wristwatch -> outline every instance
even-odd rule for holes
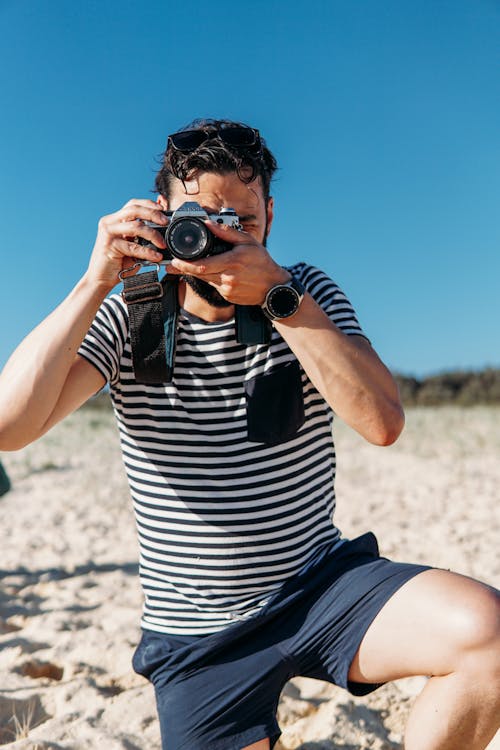
[[[273,286],[267,293],[264,302],[261,307],[266,317],[272,320],[277,320],[287,318],[293,315],[298,309],[301,303],[305,293],[305,288],[301,282],[292,277],[290,281],[286,283]]]

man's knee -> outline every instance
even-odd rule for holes
[[[477,588],[464,598],[461,606],[454,616],[454,629],[456,641],[457,669],[469,669],[486,670],[488,674],[500,681],[500,596],[498,592],[487,586],[477,583]]]

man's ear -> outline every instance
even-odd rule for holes
[[[163,195],[159,194],[156,201],[160,206],[163,210],[168,210],[168,202],[166,198]]]
[[[269,197],[266,208],[267,220],[267,229],[266,236],[269,236],[270,231],[274,216],[274,201],[273,197]]]

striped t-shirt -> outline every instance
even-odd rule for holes
[[[235,338],[234,321],[209,323],[180,310],[173,382],[154,386],[136,383],[132,366],[127,310],[121,296],[115,294],[104,301],[79,351],[109,382],[135,514],[140,548],[140,577],[145,597],[142,624],[145,629],[181,635],[209,634],[257,611],[275,590],[305,567],[326,545],[337,543],[341,534],[333,524],[335,457],[332,435],[332,412],[303,371],[289,347],[274,328],[270,345],[240,345]],[[343,333],[363,335],[350,304],[336,284],[317,268],[301,263],[288,269],[305,287]]]

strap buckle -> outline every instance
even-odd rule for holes
[[[127,305],[137,304],[161,298],[163,295],[163,288],[160,282],[156,280],[156,282],[135,286],[128,289],[123,288],[121,295]],[[142,295],[139,293],[143,290],[148,290],[149,293]]]
[[[142,303],[161,298],[164,292],[162,284],[158,279],[159,265],[155,264],[157,273],[149,272],[143,276],[147,275],[149,280],[142,284],[136,283],[141,280],[139,275],[129,273],[132,271],[143,266],[142,262],[136,262],[133,266],[126,268],[119,272],[118,277],[124,283],[124,287],[121,293],[121,295],[127,306],[135,304]]]

